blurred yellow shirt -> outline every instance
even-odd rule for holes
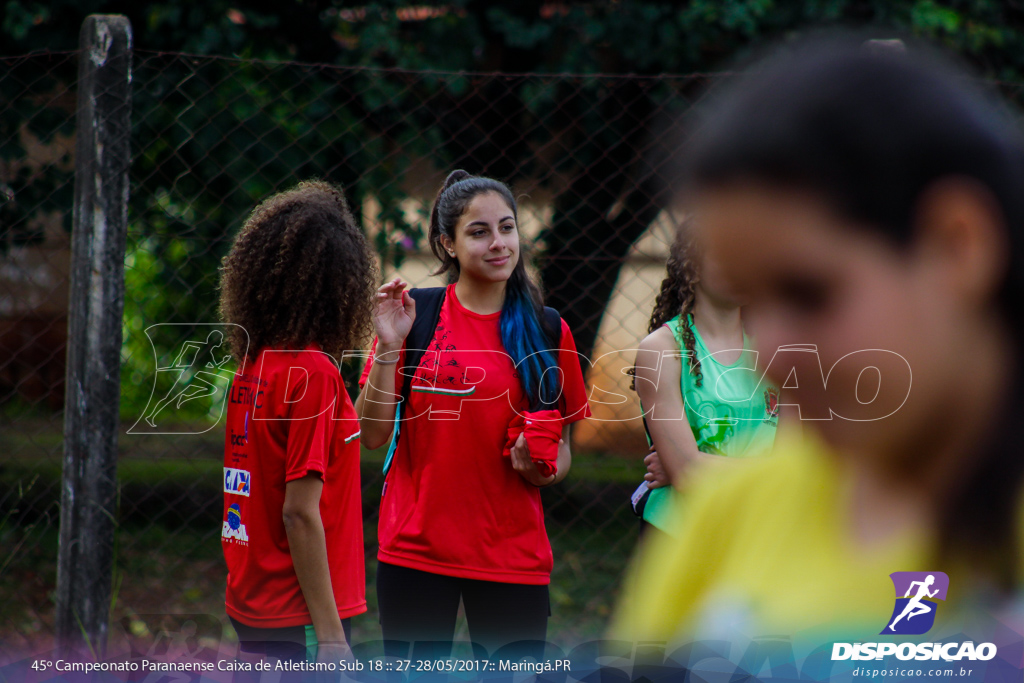
[[[806,636],[816,639],[866,638],[883,630],[894,608],[894,586],[888,574],[898,571],[947,571],[951,576],[950,600],[958,590],[952,571],[930,564],[932,542],[918,533],[895,534],[868,549],[854,543],[846,515],[848,493],[843,487],[835,462],[822,443],[806,432],[803,438],[779,436],[774,456],[702,474],[676,509],[675,535],[660,534],[644,544],[628,576],[611,631],[612,638],[682,644],[697,638],[737,639],[769,635]],[[937,619],[951,608],[941,602]]]

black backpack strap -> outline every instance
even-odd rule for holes
[[[558,311],[550,307],[545,306],[543,309],[543,314],[541,322],[543,330],[546,334],[549,342],[548,350],[556,353],[560,346],[561,336],[561,318]]]
[[[557,366],[561,337],[561,317],[557,310],[544,306],[540,322],[547,341],[547,350],[553,354]],[[561,408],[564,397],[560,395],[558,405],[542,401],[538,402],[531,406],[532,410],[547,408]]]
[[[644,480],[631,496],[631,509],[636,516],[643,520],[643,513],[650,494],[650,489]],[[642,421],[649,448],[653,443],[646,418],[643,414],[643,407],[641,403]]]
[[[446,292],[446,287],[411,289],[409,293],[416,303],[416,317],[405,341],[406,356],[402,366],[408,369],[403,375],[401,392],[402,406],[406,405],[410,397],[413,375],[418,367],[427,348],[434,336]]]

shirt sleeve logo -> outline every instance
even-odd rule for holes
[[[250,494],[251,476],[250,471],[240,469],[224,467],[224,493],[244,496],[248,498]]]
[[[222,539],[223,539],[243,545],[248,545],[248,538],[245,525],[242,522],[242,517],[239,504],[236,503],[229,506],[225,519],[222,526]]]

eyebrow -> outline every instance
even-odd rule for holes
[[[470,227],[474,226],[479,225],[487,226],[489,224],[485,221],[476,221],[469,223],[466,227]],[[499,224],[503,223],[507,221],[514,221],[514,217],[510,215],[503,218],[498,221]]]

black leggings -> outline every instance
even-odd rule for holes
[[[518,659],[529,657],[539,660],[543,657],[550,606],[548,586],[505,583],[452,577],[378,562],[376,586],[385,654],[404,659],[435,659],[448,657],[451,652],[460,598],[464,606],[475,657],[486,658],[499,654],[502,659]]]
[[[229,618],[239,638],[239,649],[243,652],[258,654],[280,660],[298,663],[307,660],[307,626],[298,626],[274,628],[263,628],[248,626],[230,617]],[[341,619],[346,640],[351,641],[351,618]]]
[[[239,651],[269,659],[272,665],[274,660],[296,663],[309,661],[307,655],[308,630],[313,627],[299,626],[272,628],[251,627],[229,617],[239,639]],[[268,678],[276,683],[305,683],[311,679],[309,675],[299,671],[277,672],[276,669],[267,672]],[[232,683],[261,683],[263,674],[259,670],[251,671],[235,671],[232,677]],[[347,618],[341,620],[346,640],[351,641],[351,620]],[[311,634],[314,641],[316,634]]]

